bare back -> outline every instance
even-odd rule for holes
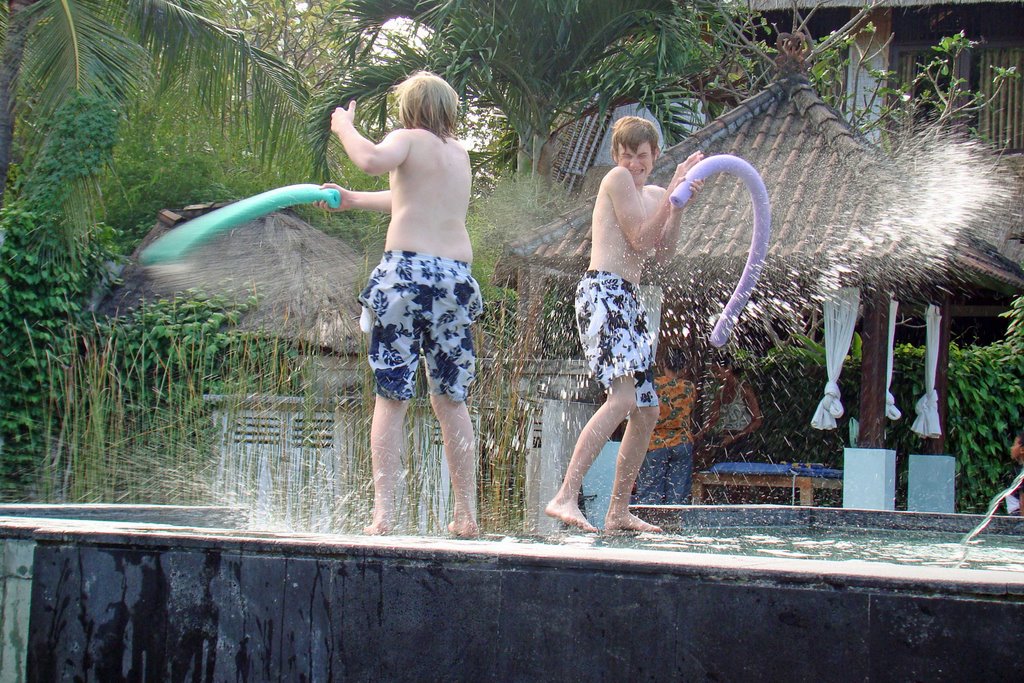
[[[592,221],[592,241],[590,269],[614,273],[635,284],[640,282],[644,265],[650,254],[641,254],[634,250],[627,240],[618,222],[612,196],[603,181],[596,200]],[[653,185],[645,185],[642,191],[641,204],[647,216],[654,214],[664,197],[666,189]]]
[[[405,250],[468,262],[472,262],[472,249],[466,226],[471,187],[471,171],[468,153],[462,143],[454,139],[443,141],[432,133],[419,129],[401,129],[390,134],[406,136],[409,147],[405,160],[390,174],[391,202],[391,218],[385,245],[386,250]]]

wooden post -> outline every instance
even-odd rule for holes
[[[876,291],[865,291],[864,310],[861,324],[862,358],[860,393],[860,419],[857,446],[861,448],[885,448],[885,421],[888,332],[889,295]]]
[[[523,360],[536,357],[540,340],[543,330],[543,315],[544,293],[546,285],[546,278],[527,267],[522,267],[518,275],[518,284],[519,300],[517,309],[516,332],[518,336],[516,343],[516,357]]]
[[[952,311],[950,298],[947,294],[938,304],[941,312],[935,380],[935,387],[938,397],[938,408],[940,420],[940,436],[933,438],[924,439],[924,452],[928,454],[945,454],[945,442],[947,431],[947,424],[949,377],[948,373],[949,365],[949,352]]]

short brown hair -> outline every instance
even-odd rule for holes
[[[444,139],[454,137],[458,113],[458,95],[448,83],[434,73],[421,71],[413,74],[395,87],[399,112],[399,121],[403,127],[425,129]]]
[[[627,116],[617,120],[612,129],[612,158],[617,160],[619,148],[635,152],[644,142],[648,142],[652,152],[657,153],[659,149],[658,132],[654,125],[646,119],[635,116]]]

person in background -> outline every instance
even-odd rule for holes
[[[684,353],[681,349],[673,348],[667,352],[663,365],[663,372],[654,380],[659,403],[659,418],[652,434],[647,454],[638,476],[635,502],[641,504],[688,504],[690,500],[693,470],[693,445],[692,414],[696,397],[696,388],[690,377]]]
[[[1012,444],[1010,451],[1011,460],[1015,463],[1016,467],[1012,477],[1006,484],[1005,488],[1009,488],[1024,467],[1024,430],[1020,430],[1017,434]],[[1011,515],[1024,515],[1024,510],[1021,505],[1020,496],[1021,487],[1019,487],[1006,496],[1007,513]]]
[[[713,400],[708,412],[706,431],[714,437],[715,446],[712,451],[714,460],[719,462],[746,461],[755,453],[750,437],[763,424],[763,417],[757,395],[749,383],[743,380],[741,371],[730,356],[723,356],[712,368],[712,372],[720,387]]]

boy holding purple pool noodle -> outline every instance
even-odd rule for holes
[[[658,399],[653,384],[653,346],[657,330],[649,331],[646,315],[636,295],[642,272],[651,257],[660,263],[674,256],[679,238],[682,208],[670,203],[669,196],[704,155],[697,151],[678,165],[667,189],[646,183],[660,152],[657,129],[646,119],[633,116],[620,119],[613,128],[612,156],[617,165],[604,176],[596,199],[592,222],[592,250],[590,264],[577,289],[576,313],[580,336],[592,375],[601,382],[608,394],[605,402],[582,429],[560,488],[544,510],[547,515],[587,532],[597,531],[580,510],[577,499],[585,475],[612,434],[625,418],[629,420],[618,453],[612,495],[604,522],[606,531],[661,532],[660,528],[645,522],[629,512],[630,495],[659,415]],[[699,192],[704,181],[694,179],[690,190]]]

